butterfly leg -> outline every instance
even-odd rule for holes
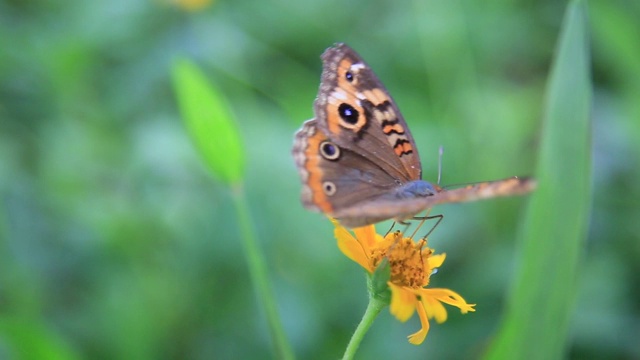
[[[404,234],[408,233],[407,232],[407,231],[412,224],[410,222],[400,221],[396,221],[400,224],[404,226],[405,226],[402,232]],[[413,238],[413,235],[410,237]]]
[[[384,237],[386,238],[387,235],[392,231],[396,224],[396,220],[395,222],[394,220],[391,226],[387,232],[385,233]]]
[[[444,215],[440,214],[438,215],[419,217],[414,217],[411,219],[415,220],[419,220],[420,222],[416,229],[411,236],[412,239],[424,223],[428,220],[434,219],[438,219],[431,229],[423,236],[420,238],[426,240],[427,238],[435,229],[443,219]]]
[[[400,232],[404,234],[405,234],[408,229],[411,225],[411,224],[412,223],[399,220],[394,220],[391,226],[384,236],[385,237],[390,233],[391,233],[394,228],[396,225],[397,224],[405,226],[404,230],[402,231]]]

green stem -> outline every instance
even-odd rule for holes
[[[353,359],[359,347],[359,346],[365,335],[373,323],[375,319],[381,311],[389,303],[371,294],[370,293],[368,306],[361,320],[351,338],[343,356],[343,360],[348,360]],[[371,281],[369,276],[369,281]]]
[[[276,305],[270,284],[267,275],[267,268],[257,244],[255,231],[252,223],[248,204],[246,200],[242,186],[235,186],[232,190],[235,208],[239,223],[244,250],[253,286],[257,297],[262,304],[266,315],[273,343],[276,349],[276,358],[289,360],[294,358],[293,353],[287,340],[277,310]]]

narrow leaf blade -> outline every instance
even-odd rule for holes
[[[243,179],[245,164],[245,156],[240,136],[231,111],[223,95],[213,84],[209,82],[199,68],[193,63],[186,59],[180,59],[174,63],[172,71],[174,87],[180,111],[184,122],[199,152],[214,175],[228,185],[239,183]]]
[[[590,203],[591,166],[590,155],[591,130],[590,126],[591,92],[589,48],[587,38],[586,6],[583,1],[577,0],[570,3],[564,18],[563,27],[548,84],[541,146],[537,171],[538,189],[531,197],[522,234],[520,267],[515,277],[502,326],[487,355],[489,359],[517,358],[540,359],[555,359],[564,357],[569,322],[575,294],[579,257],[587,231]]]

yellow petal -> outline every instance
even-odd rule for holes
[[[423,289],[421,293],[428,294],[427,296],[437,299],[439,301],[459,308],[463,314],[469,312],[473,312],[475,304],[468,304],[461,295],[449,289],[439,288],[434,288],[430,289]]]
[[[408,336],[409,342],[415,345],[420,345],[425,339],[428,333],[430,326],[426,312],[422,303],[418,303],[416,306],[418,314],[420,319],[421,325],[421,329],[417,332]]]
[[[368,271],[371,272],[374,270],[370,268],[369,260],[362,246],[345,228],[334,223],[335,227],[334,234],[337,240],[337,244],[339,248],[343,253],[347,257],[359,264]]]
[[[377,237],[376,231],[374,225],[369,225],[367,226],[361,227],[353,229],[355,235],[358,240],[364,247],[365,251],[369,251],[371,249],[376,245]]]
[[[425,295],[422,299],[422,303],[424,306],[427,313],[428,318],[432,319],[433,317],[438,323],[442,323],[446,321],[448,315],[445,307],[436,299]]]
[[[394,231],[391,231],[387,233],[384,238],[385,241],[395,242],[398,237]],[[402,236],[399,237],[402,238]]]
[[[425,259],[428,263],[429,269],[439,268],[443,263],[444,262],[446,257],[446,253],[436,255],[432,255]]]
[[[404,322],[408,320],[412,316],[416,306],[418,302],[415,294],[412,292],[400,286],[394,284],[390,282],[387,282],[391,290],[391,297],[390,310],[391,314],[395,316],[399,321]]]

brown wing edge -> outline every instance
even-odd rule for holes
[[[309,145],[307,140],[318,131],[315,118],[307,120],[303,123],[301,128],[295,133],[292,154],[302,183],[301,196],[301,201],[304,207],[313,211],[321,211],[313,202],[313,194],[308,182],[310,174],[306,167],[306,163],[308,160],[305,153]]]
[[[342,209],[334,214],[335,218],[344,226],[352,228],[364,226],[390,219],[399,221],[406,220],[427,209],[439,204],[448,203],[468,202],[499,197],[524,195],[535,190],[537,184],[533,177],[516,177],[473,184],[465,187],[451,190],[444,189],[435,195],[422,198],[396,200],[372,201],[349,208]]]

